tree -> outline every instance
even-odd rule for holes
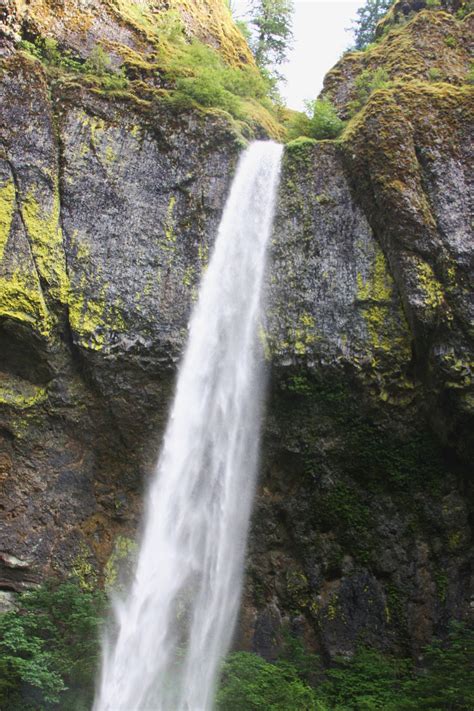
[[[288,139],[292,140],[301,136],[308,137],[319,140],[324,139],[333,139],[338,137],[341,133],[345,124],[338,116],[335,108],[329,99],[318,99],[311,101],[305,101],[305,113],[295,112],[288,123]]]
[[[355,49],[361,50],[374,41],[376,33],[376,27],[378,22],[386,13],[392,4],[394,0],[366,0],[365,4],[357,10],[357,19],[353,21],[353,28],[351,28],[355,36]]]
[[[260,68],[275,71],[275,67],[283,63],[287,57],[287,53],[292,41],[292,22],[293,4],[292,0],[253,0],[250,17],[250,24],[254,30],[255,37],[251,44],[256,61]]]
[[[223,666],[221,685],[217,692],[216,703],[218,711],[320,711],[312,689],[299,678],[296,669],[288,663],[270,664],[255,654],[243,652],[238,652],[229,655]]]
[[[474,629],[458,622],[452,622],[447,641],[443,642],[436,640],[424,650],[424,667],[413,680],[406,682],[405,686],[410,701],[400,708],[415,711],[442,709],[448,711],[471,711],[474,707],[474,674],[472,673],[474,661]]]
[[[83,590],[71,581],[60,584],[49,583],[19,596],[18,609],[0,615],[0,708],[12,711],[33,711],[56,708],[62,711],[82,711],[91,708],[94,678],[99,656],[99,633],[102,622],[105,600],[103,593]]]

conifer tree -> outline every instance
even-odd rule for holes
[[[353,21],[353,30],[355,37],[354,49],[361,50],[375,40],[376,28],[378,22],[386,13],[392,4],[393,0],[366,0],[365,4],[357,10],[357,19]]]
[[[292,0],[254,0],[251,9],[250,24],[255,31],[252,47],[257,64],[262,68],[272,71],[286,60],[288,51],[292,40],[292,22],[293,4]]]

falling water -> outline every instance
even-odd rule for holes
[[[126,598],[115,602],[116,631],[104,644],[102,675],[94,711],[205,711],[211,708],[220,661],[229,648],[238,611],[247,530],[255,483],[259,434],[259,403],[262,396],[258,341],[259,306],[267,240],[270,234],[282,147],[269,141],[253,143],[241,158],[221,222],[212,258],[203,278],[198,299],[190,324],[187,348],[179,372],[175,396],[154,480],[148,494],[146,518],[135,577]]]

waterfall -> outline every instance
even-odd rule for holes
[[[241,157],[222,218],[212,256],[201,282],[199,297],[191,317],[187,347],[178,374],[176,390],[154,479],[148,493],[145,521],[134,579],[125,597],[114,601],[115,625],[103,645],[102,671],[94,711],[206,711],[211,708],[220,663],[230,645],[239,607],[247,531],[254,491],[257,465],[262,384],[258,338],[261,293],[267,243],[271,229],[282,147],[272,142],[254,142]]]

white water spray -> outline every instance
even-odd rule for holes
[[[206,711],[211,708],[220,661],[229,649],[239,605],[247,529],[254,491],[259,439],[259,406],[262,395],[258,340],[259,307],[266,246],[271,229],[282,147],[270,142],[256,142],[242,155],[226,206],[210,263],[203,278],[198,299],[190,323],[188,345],[179,371],[176,392],[155,477],[148,495],[146,519],[135,577],[125,600],[115,602],[116,635],[104,643],[102,675],[94,711]]]

